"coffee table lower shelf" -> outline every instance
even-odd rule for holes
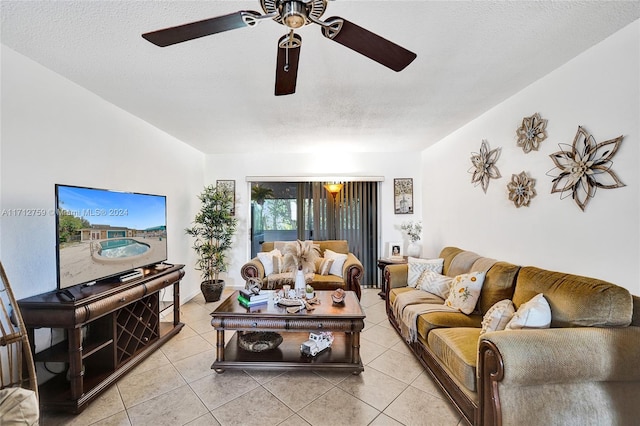
[[[276,370],[334,370],[349,371],[356,375],[361,373],[364,369],[359,356],[359,351],[354,350],[352,346],[352,333],[334,333],[334,340],[332,346],[314,357],[302,355],[300,351],[300,345],[310,337],[308,332],[288,332],[282,332],[283,341],[276,349],[260,352],[252,352],[242,349],[238,344],[238,333],[236,332],[225,346],[223,360],[217,359],[210,367],[220,374],[226,370],[259,370],[263,369]]]

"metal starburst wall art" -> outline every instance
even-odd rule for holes
[[[592,135],[579,126],[572,147],[565,144],[558,144],[562,150],[549,155],[556,166],[546,174],[554,177],[551,193],[561,192],[561,199],[567,198],[569,192],[573,199],[583,212],[590,199],[594,197],[597,188],[610,189],[626,186],[611,169],[613,164],[611,160],[620,146],[623,136],[608,140],[597,144]],[[563,146],[568,148],[563,150]]]
[[[514,202],[514,204],[517,208],[524,206],[528,207],[532,198],[536,197],[535,184],[536,180],[528,176],[524,170],[520,174],[512,174],[512,180],[506,185],[509,193],[509,200]]]
[[[547,136],[546,131],[547,120],[540,117],[539,113],[536,113],[531,116],[523,118],[522,125],[517,129],[516,133],[518,138],[517,142],[517,146],[521,147],[526,154],[533,150],[537,151],[542,141],[546,139]]]
[[[479,153],[473,152],[471,154],[471,161],[473,165],[467,172],[472,173],[472,182],[475,186],[480,185],[486,194],[490,179],[496,179],[501,177],[500,173],[495,164],[499,158],[500,152],[500,147],[489,151],[489,146],[487,141],[483,139],[481,145]]]

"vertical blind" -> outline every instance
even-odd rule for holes
[[[318,240],[337,239],[343,239],[348,241],[350,251],[363,263],[364,275],[361,280],[361,284],[377,284],[378,232],[378,182],[358,182],[342,182],[343,188],[334,199],[321,182],[300,185],[300,190],[305,202],[301,204],[303,209],[301,217],[313,222],[306,224],[308,229],[313,229],[312,239]]]

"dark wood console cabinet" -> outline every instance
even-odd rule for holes
[[[183,325],[180,321],[179,283],[184,275],[184,265],[167,266],[165,269],[153,268],[145,269],[143,277],[123,283],[116,278],[101,281],[91,286],[77,286],[69,288],[71,298],[56,291],[49,292],[19,300],[18,304],[28,331],[35,362],[66,363],[68,368],[39,386],[41,409],[53,409],[79,413],[96,397],[182,329]],[[34,347],[34,332],[35,328],[60,328],[65,330],[65,340],[37,353]],[[161,321],[161,309],[160,291],[173,285],[173,319],[169,322]]]

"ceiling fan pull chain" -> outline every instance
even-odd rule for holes
[[[289,39],[286,44],[286,48],[285,53],[286,51],[284,71],[288,72],[290,67],[289,64],[289,49],[293,44],[293,33],[294,33],[293,29],[292,29],[289,34]]]

